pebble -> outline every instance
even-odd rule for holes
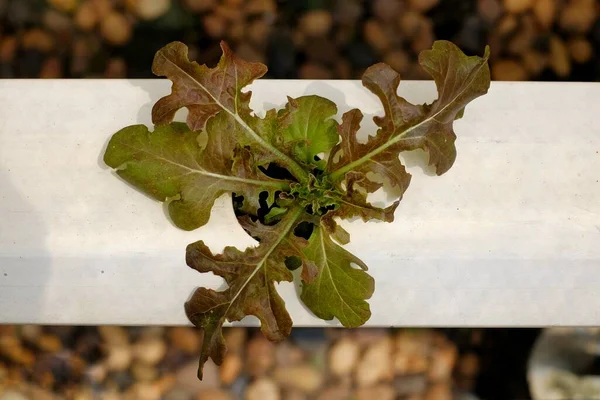
[[[327,387],[320,391],[315,400],[345,400],[351,398],[351,394],[350,385],[344,384],[342,383]]]
[[[560,77],[565,77],[569,75],[571,70],[571,67],[569,51],[567,47],[561,39],[557,36],[552,36],[550,40],[550,65],[554,72]]]
[[[57,57],[50,57],[43,66],[40,75],[41,78],[60,78],[62,74],[62,61]],[[60,340],[57,336],[50,334],[44,334],[37,338],[36,344],[39,349],[46,352],[56,352],[62,348],[62,344]]]
[[[275,363],[279,366],[290,366],[299,364],[304,361],[305,357],[304,352],[300,348],[293,344],[292,345],[289,341],[285,341],[278,344],[275,348]]]
[[[501,19],[496,28],[497,33],[502,36],[510,34],[515,31],[518,26],[518,22],[514,15],[506,15]]]
[[[53,37],[49,33],[44,30],[38,28],[34,28],[26,32],[23,36],[21,40],[22,44],[25,49],[32,49],[37,50],[44,53],[49,52],[53,49],[55,43]]]
[[[388,50],[390,46],[390,42],[388,33],[384,29],[383,27],[377,20],[371,19],[365,23],[364,28],[364,35],[366,40],[371,46],[373,48],[380,53],[383,54]]]
[[[108,62],[104,74],[105,77],[111,79],[123,79],[127,78],[127,66],[125,62],[122,58],[111,58]]]
[[[246,368],[250,376],[255,377],[264,375],[274,366],[274,355],[275,345],[269,341],[262,335],[257,335],[247,342]]]
[[[266,378],[260,378],[250,384],[247,388],[245,395],[245,400],[280,400],[281,398],[280,390],[279,389],[275,382],[270,379]]]
[[[301,18],[299,24],[300,24],[300,28],[306,35],[318,37],[319,36],[324,36],[329,33],[333,23],[331,14],[325,10],[313,10],[304,14]]]
[[[168,335],[171,344],[177,348],[188,354],[193,354],[197,353],[200,349],[201,344],[201,340],[200,335],[198,331],[192,328],[188,327],[174,327],[169,330]]]
[[[356,382],[359,387],[364,387],[373,385],[378,382],[391,379],[393,374],[391,356],[393,347],[391,338],[387,336],[368,346],[364,354],[359,362],[355,371],[355,378]]]
[[[492,76],[494,80],[505,81],[522,81],[527,79],[527,73],[525,69],[521,64],[516,61],[512,60],[498,60],[492,64],[491,68]]]
[[[219,370],[221,382],[225,385],[229,385],[233,383],[241,373],[243,366],[243,360],[238,354],[234,353],[227,353]]]
[[[421,33],[426,25],[431,23],[427,18],[416,12],[412,11],[408,11],[401,15],[398,21],[400,31],[407,39],[411,39]]]
[[[264,63],[265,62],[263,53],[259,51],[252,46],[246,43],[242,43],[236,47],[235,51],[236,55],[243,59],[247,61]]]
[[[206,11],[212,8],[217,0],[183,0],[184,3],[187,8],[194,12],[199,12]]]
[[[451,387],[448,383],[438,383],[440,384],[435,384],[429,387],[423,396],[423,400],[453,400],[454,398]]]
[[[278,367],[274,372],[273,376],[275,381],[281,386],[288,389],[295,389],[307,393],[311,393],[320,388],[323,383],[324,376],[318,371],[310,365],[296,365],[298,366],[282,367]]]
[[[510,40],[507,47],[509,52],[516,55],[520,55],[529,52],[535,39],[537,34],[537,30],[535,26],[535,22],[531,16],[522,16],[520,28],[516,33]]]
[[[338,48],[339,48],[333,41],[326,38],[322,38],[306,47],[305,51],[307,58],[313,61],[324,64],[329,66],[340,60]]]
[[[529,51],[524,54],[522,59],[524,67],[529,74],[535,76],[540,74],[548,64],[548,56],[535,51]]]
[[[361,0],[336,0],[333,12],[334,17],[337,22],[342,25],[349,26],[354,26],[355,24],[363,13],[363,5],[361,4]],[[376,8],[374,8],[374,12],[377,16]]]
[[[460,358],[458,365],[458,372],[461,376],[466,377],[473,377],[477,375],[479,371],[479,360],[478,356],[474,353],[467,353]]]
[[[255,45],[263,46],[266,40],[269,35],[271,30],[271,26],[262,19],[259,19],[250,23],[247,28],[247,39]]]
[[[403,8],[403,4],[398,0],[373,0],[372,3],[372,11],[375,16],[382,21],[387,23],[392,22],[394,18],[402,12]],[[411,0],[411,4],[416,0]],[[430,0],[425,0],[426,2]]]
[[[477,4],[478,10],[478,14],[487,22],[491,24],[496,22],[496,21],[502,14],[503,10],[501,5],[498,0],[478,0]]]
[[[129,368],[133,357],[130,346],[117,345],[113,345],[107,349],[106,367],[111,371],[123,371]]]
[[[88,366],[85,372],[85,375],[90,382],[95,383],[99,383],[103,382],[106,378],[108,373],[107,369],[105,365],[101,363],[99,363]]]
[[[21,393],[16,391],[10,390],[5,390],[4,392],[0,394],[0,400],[29,400],[28,398]]]
[[[158,373],[157,369],[150,365],[143,363],[138,362],[133,364],[131,368],[132,375],[134,376],[137,381],[148,382],[154,381],[158,377]]]
[[[567,3],[565,7],[561,10],[559,18],[559,24],[561,28],[570,33],[586,33],[590,30],[596,19],[596,5],[594,0],[575,0]]]
[[[132,32],[132,28],[130,23],[124,15],[118,12],[111,12],[102,20],[101,29],[102,36],[110,43],[117,46],[121,46],[127,44],[131,38]]]
[[[5,36],[0,43],[0,61],[4,63],[8,62],[13,60],[18,47],[18,43],[17,39],[13,36]]]
[[[302,65],[299,70],[299,79],[314,79],[316,80],[331,79],[332,77],[331,71],[319,64],[309,62]]]
[[[372,399],[381,400],[394,400],[396,397],[396,393],[393,387],[388,385],[380,384],[375,386],[358,388],[355,393],[356,400],[374,400]]]
[[[427,378],[425,374],[411,374],[409,375],[397,376],[394,380],[394,385],[396,393],[400,396],[408,396],[415,395],[423,393],[426,389],[428,385]]]
[[[441,381],[450,379],[458,356],[456,346],[452,344],[447,344],[442,347],[434,350],[431,356],[428,371],[428,376],[431,381]]]
[[[228,352],[242,353],[244,349],[246,344],[247,338],[247,330],[244,328],[235,327],[231,327],[224,330],[224,337]]]
[[[192,361],[182,367],[177,371],[176,378],[176,385],[192,393],[197,393],[203,390],[218,388],[220,384],[219,373],[219,369],[210,358],[204,365],[203,372],[203,380],[201,381],[197,379],[198,364],[197,360]]]
[[[213,13],[208,15],[204,17],[203,21],[203,25],[208,35],[214,38],[220,38],[224,36],[227,26],[225,19],[218,15]]]
[[[167,13],[171,6],[171,0],[127,0],[125,3],[129,5],[129,9],[133,11],[137,16],[143,20],[154,20],[162,16]]]
[[[42,327],[38,325],[25,325],[20,328],[20,334],[22,338],[31,343],[35,343],[37,339],[43,332]],[[13,37],[9,37],[5,39],[12,39],[13,44],[12,42],[11,46],[16,46],[16,41]],[[4,55],[2,50],[0,50],[0,60],[5,61]],[[0,49],[3,49],[4,43],[3,40],[1,45],[0,43]],[[9,59],[13,57],[9,57]]]
[[[504,0],[504,7],[506,11],[510,13],[517,14],[522,13],[530,9],[533,5],[535,0]]]
[[[408,0],[409,6],[411,9],[415,10],[420,13],[425,13],[427,12],[438,4],[439,0]]]
[[[161,396],[160,392],[156,386],[150,383],[138,382],[133,385],[132,388],[128,391],[134,399],[139,400],[160,400]]]
[[[200,392],[193,400],[234,400],[234,397],[229,393],[225,391],[216,389],[212,389]]]
[[[174,388],[170,390],[164,394],[164,400],[190,400],[192,396],[192,393],[185,389],[180,387],[174,387]]]
[[[358,343],[351,338],[346,337],[341,339],[333,345],[329,353],[329,368],[332,374],[336,376],[341,376],[349,374],[353,371],[360,355],[360,347]]]
[[[589,41],[582,37],[577,37],[569,40],[568,45],[571,56],[575,62],[580,63],[585,63],[589,61],[593,56],[594,49]]]
[[[78,6],[75,16],[75,23],[80,30],[86,31],[90,31],[94,29],[98,23],[98,17],[95,8],[94,4],[90,1],[85,1]]]
[[[114,7],[113,4],[113,0],[90,0],[94,6],[96,14],[99,20],[102,20],[106,18],[112,12]]]
[[[76,8],[78,4],[78,0],[48,0],[51,6],[55,8],[60,11],[69,13],[74,11]]]
[[[534,14],[537,20],[543,29],[549,29],[553,24],[555,19],[556,13],[556,0],[536,0],[535,4],[533,8]]]
[[[426,22],[421,28],[418,34],[413,39],[411,43],[411,48],[414,52],[418,54],[422,51],[427,50],[431,48],[435,39],[432,22],[430,20],[426,20]]]
[[[134,349],[134,355],[135,359],[143,363],[150,365],[155,365],[162,360],[166,353],[167,347],[165,343],[162,339],[155,337],[148,337],[142,339],[135,344]]]
[[[246,13],[250,15],[259,14],[275,14],[277,10],[277,6],[274,0],[248,0],[245,5],[245,9]]]

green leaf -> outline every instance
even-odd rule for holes
[[[369,318],[371,314],[369,305],[365,300],[370,298],[374,290],[374,279],[364,271],[368,268],[361,260],[333,242],[322,227],[317,227],[313,233],[307,246],[303,251],[307,259],[312,260],[318,272],[316,276],[312,282],[303,282],[301,299],[312,312],[321,319],[330,320],[335,317],[346,327],[357,327],[365,323]],[[355,268],[352,264],[355,264],[362,269]]]
[[[169,125],[157,127],[154,132],[150,132],[145,125],[136,125],[125,128],[115,134],[109,142],[104,158],[105,163],[116,170],[117,174],[125,180],[157,200],[170,202],[168,206],[170,217],[177,226],[186,230],[193,230],[207,223],[214,201],[223,194],[234,192],[244,196],[248,209],[256,209],[259,205],[258,196],[263,191],[269,191],[272,197],[275,191],[289,189],[289,184],[268,177],[252,166],[252,154],[236,145],[228,135],[209,134],[206,147],[202,149],[198,140],[198,133],[190,131],[186,125],[181,123],[173,123]],[[206,130],[225,130],[230,120],[215,118],[210,123]]]
[[[187,123],[190,129],[195,131],[203,129],[210,118],[220,113],[229,118],[236,127],[231,133],[240,145],[257,148],[256,152],[271,156],[259,162],[263,165],[274,160],[287,169],[300,180],[307,180],[308,173],[291,158],[279,150],[269,139],[274,134],[269,129],[277,129],[274,112],[264,121],[253,115],[249,106],[251,92],[242,92],[242,89],[267,72],[266,66],[260,63],[247,62],[234,55],[230,48],[222,41],[221,46],[223,54],[217,66],[212,68],[192,62],[188,58],[188,48],[183,43],[173,42],[157,52],[152,69],[157,76],[165,76],[173,82],[171,94],[160,99],[154,106],[152,112],[153,123],[163,125],[172,121],[177,111],[184,107],[188,109]]]
[[[456,136],[453,130],[453,123],[456,118],[462,116],[464,107],[471,101],[487,92],[490,82],[490,74],[488,64],[489,48],[483,58],[475,56],[469,57],[465,55],[451,42],[439,41],[434,44],[433,49],[422,52],[419,58],[420,64],[434,79],[438,89],[438,99],[430,105],[413,105],[395,93],[401,80],[399,74],[385,64],[377,64],[367,69],[363,76],[363,84],[381,99],[385,112],[384,117],[374,117],[376,124],[380,127],[376,135],[371,137],[364,145],[356,143],[355,135],[342,135],[342,142],[348,141],[352,143],[342,143],[332,150],[331,161],[328,167],[332,180],[340,181],[344,179],[346,173],[350,171],[364,172],[375,162],[387,160],[392,162],[392,166],[386,166],[378,172],[390,176],[397,175],[398,165],[394,162],[400,152],[421,149],[428,151],[431,165],[436,166],[436,172],[440,175],[446,172],[452,165],[456,157],[456,149],[454,145]],[[349,119],[358,120],[357,111],[351,111]],[[351,153],[342,149],[354,149]]]
[[[334,145],[338,143],[337,122],[332,118],[337,112],[337,106],[331,101],[322,97],[312,95],[294,99],[289,97],[286,107],[279,112],[280,118],[286,120],[286,127],[282,130],[281,139],[283,147],[289,149],[294,159],[305,165],[317,164],[316,157],[321,153],[328,153]]]
[[[240,221],[249,234],[260,241],[260,246],[241,251],[233,247],[225,247],[223,254],[213,255],[209,248],[201,241],[189,245],[187,249],[186,260],[190,267],[202,273],[211,272],[224,278],[228,286],[226,290],[220,292],[203,288],[198,288],[185,306],[186,313],[193,324],[204,330],[204,340],[201,354],[199,375],[201,378],[203,364],[210,356],[218,365],[223,359],[225,348],[222,332],[222,326],[226,319],[230,321],[238,321],[248,315],[254,315],[260,320],[262,333],[271,341],[280,341],[289,335],[292,323],[283,301],[275,289],[275,282],[292,281],[294,275],[284,266],[287,257],[296,257],[305,260],[301,248],[306,245],[306,241],[293,235],[293,231],[302,214],[302,210],[294,209],[287,213],[285,217],[275,226],[267,226],[243,217]]]

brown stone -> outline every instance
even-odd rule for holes
[[[303,351],[297,346],[290,343],[286,341],[279,344],[275,346],[275,361],[278,366],[290,366],[299,364],[304,361],[305,355]]]
[[[324,376],[311,365],[305,364],[306,365],[301,365],[286,367],[278,367],[274,372],[274,380],[283,388],[299,390],[305,393],[312,393],[319,389],[323,383]]]
[[[460,357],[458,365],[458,372],[460,376],[467,377],[473,377],[477,375],[479,371],[479,360],[478,356],[474,353],[468,353]]]
[[[102,20],[101,27],[101,33],[105,40],[114,45],[119,46],[123,45],[129,42],[132,34],[132,28],[130,23],[124,15],[118,12],[111,12]]]
[[[226,20],[232,23],[240,23],[244,17],[243,8],[241,7],[236,7],[228,6],[222,5],[224,6],[219,6],[215,7],[214,12],[215,14],[220,16]]]
[[[128,394],[130,394],[131,398],[138,400],[160,400],[161,395],[157,387],[151,383],[145,382],[137,382],[128,390]]]
[[[499,35],[504,36],[508,35],[514,32],[518,26],[518,21],[514,15],[505,15],[499,22],[496,28],[496,31]]]
[[[171,0],[127,0],[128,8],[137,16],[141,19],[146,20],[154,20],[164,15],[170,9],[171,5]]]
[[[390,45],[389,35],[385,31],[382,25],[376,20],[370,19],[365,23],[364,28],[364,35],[367,42],[378,52],[383,54],[389,49]]]
[[[245,12],[250,15],[259,14],[275,14],[277,10],[277,6],[276,5],[275,0],[249,0],[245,2]]]
[[[102,20],[106,18],[112,12],[113,12],[114,5],[112,0],[90,0],[91,2],[94,6],[96,14],[99,20]]]
[[[553,36],[550,40],[550,65],[554,72],[560,77],[566,77],[570,74],[571,70],[571,65],[569,51],[567,47],[563,41],[557,36]]]
[[[353,371],[360,356],[360,347],[357,342],[350,338],[346,337],[341,339],[333,345],[329,353],[329,368],[332,374],[336,376],[341,376],[349,374]]]
[[[396,50],[388,53],[384,58],[384,62],[394,69],[396,71],[402,74],[407,71],[411,63],[411,59],[404,51],[400,50]]]
[[[502,15],[502,6],[498,0],[478,0],[478,9],[479,13],[483,19],[489,23],[495,23],[498,18]]]
[[[51,6],[55,8],[60,11],[69,13],[74,11],[76,9],[78,2],[78,0],[48,0]]]
[[[428,19],[425,24],[421,28],[418,34],[413,39],[411,43],[411,49],[417,54],[423,51],[431,48],[435,39],[432,22]]]
[[[590,42],[583,37],[576,37],[569,40],[568,45],[569,51],[574,61],[578,63],[585,63],[589,61],[593,56],[594,51],[592,46]]]
[[[129,368],[133,357],[132,352],[130,347],[126,345],[111,345],[107,350],[107,357],[105,361],[107,368],[111,371],[123,371]]]
[[[575,0],[567,3],[567,5],[561,10],[559,18],[559,24],[562,29],[571,33],[587,33],[595,22],[597,16],[596,11],[596,5],[594,0]]]
[[[382,21],[389,22],[393,21],[396,16],[400,15],[403,9],[403,5],[401,1],[397,0],[375,0],[371,2],[372,6],[372,11],[375,16]]]
[[[35,28],[30,30],[25,33],[22,39],[22,44],[25,49],[34,49],[43,52],[50,52],[54,47],[55,43],[53,37],[47,32],[39,28]]]
[[[504,0],[504,7],[506,11],[510,13],[517,14],[522,13],[530,9],[533,5],[535,0]]]
[[[424,396],[422,400],[452,400],[454,397],[452,393],[452,390],[449,383],[439,383],[433,385],[429,387]]]
[[[247,329],[238,327],[231,327],[224,329],[224,336],[226,345],[229,352],[234,352],[239,353],[243,352],[246,343],[247,337]]]
[[[431,381],[441,381],[450,379],[458,356],[457,350],[455,344],[447,344],[440,348],[436,348],[432,353],[428,370],[428,376]]]
[[[194,12],[199,12],[206,11],[212,9],[216,2],[216,0],[183,0],[185,6]]]
[[[85,1],[79,6],[75,15],[75,25],[82,30],[86,31],[90,31],[94,29],[98,22],[98,18],[95,7],[91,1]]]
[[[236,47],[235,52],[237,56],[247,61],[252,62],[259,62],[264,63],[265,61],[264,54],[252,46],[247,43],[242,43]]]
[[[306,35],[311,36],[323,36],[329,33],[333,23],[331,14],[327,11],[323,10],[313,10],[306,13],[301,17],[300,24],[300,28]]]
[[[174,385],[176,387],[191,393],[197,393],[211,389],[217,389],[220,385],[219,370],[215,363],[210,359],[204,364],[203,371],[203,378],[201,382],[197,377],[198,367],[198,360],[193,360],[178,369],[176,373],[176,381]]]
[[[409,6],[412,9],[417,11],[421,13],[425,13],[434,7],[438,4],[439,0],[408,0]]]
[[[557,5],[555,0],[536,0],[533,8],[534,14],[541,27],[545,29],[549,29],[553,25],[555,18]]]
[[[6,36],[1,40],[0,45],[0,62],[8,62],[13,60],[16,53],[18,47],[18,43],[17,39],[13,36]]]
[[[358,388],[355,393],[356,400],[392,400],[396,399],[396,393],[393,387],[389,385],[383,384],[373,386]]]
[[[132,374],[137,381],[146,382],[151,382],[155,380],[158,376],[158,372],[156,368],[150,365],[138,362],[135,362],[131,368]]]
[[[261,335],[257,335],[248,341],[247,347],[246,364],[246,369],[251,376],[261,376],[266,374],[274,365],[274,344]]]
[[[155,365],[162,360],[166,353],[167,347],[165,342],[161,338],[157,337],[145,337],[140,340],[135,344],[134,349],[134,355],[135,359],[143,363],[150,365]]]
[[[226,385],[230,385],[237,379],[241,372],[243,367],[243,360],[238,354],[234,353],[227,353],[220,368],[220,378],[222,383]]]
[[[187,327],[174,327],[170,329],[168,334],[171,344],[177,348],[188,354],[193,354],[197,353],[200,349],[201,344],[201,340],[199,332],[193,328]]]
[[[208,15],[204,17],[203,21],[203,25],[208,35],[214,38],[219,38],[223,37],[227,28],[227,24],[224,18],[218,15],[213,13]]]
[[[339,47],[331,40],[327,38],[321,38],[315,41],[310,41],[308,46],[306,46],[305,51],[306,55],[309,60],[329,66],[336,62],[336,61],[340,60],[338,49]]]
[[[127,66],[125,62],[122,58],[111,58],[108,62],[105,69],[104,76],[110,79],[123,79],[127,77]]]
[[[346,60],[342,58],[339,58],[335,66],[335,74],[338,79],[351,79],[352,77],[352,69],[350,63]]]
[[[47,59],[42,68],[42,72],[40,74],[40,78],[54,78],[54,79],[62,77],[62,63],[59,58],[55,57]],[[43,334],[37,339],[36,344],[39,349],[46,352],[56,352],[62,348],[62,344],[60,340],[56,335],[48,334]]]
[[[387,336],[368,346],[363,356],[359,362],[355,371],[355,379],[358,386],[363,387],[371,386],[379,382],[389,380],[393,377],[392,358],[393,346],[391,337]]]
[[[536,51],[529,51],[524,53],[522,59],[523,65],[528,73],[533,76],[540,74],[548,64],[548,56],[540,53]]]
[[[510,40],[508,44],[508,49],[512,54],[519,55],[529,52],[533,42],[535,39],[537,34],[537,30],[535,26],[535,22],[532,16],[528,15],[522,17],[520,29],[518,29],[516,33]]]
[[[214,389],[203,391],[197,394],[194,400],[235,400],[234,396],[227,392],[222,390]]]
[[[266,378],[261,378],[256,380],[249,385],[246,390],[245,396],[245,400],[279,400],[282,398],[278,387],[275,382],[270,379]]]
[[[412,11],[407,11],[400,16],[399,21],[399,27],[401,32],[407,39],[411,39],[421,34],[422,31],[429,25],[431,25],[431,23],[427,18],[416,12]]]
[[[271,25],[267,24],[263,19],[259,19],[249,24],[247,28],[247,39],[255,45],[264,45],[269,34],[271,30]]]
[[[102,339],[106,344],[113,345],[125,345],[129,344],[129,337],[128,333],[125,328],[118,326],[99,326],[97,329]],[[81,48],[75,50],[76,54],[79,55],[88,54],[86,42],[80,40]]]
[[[300,67],[299,74],[300,79],[331,79],[332,77],[331,71],[325,67],[319,64],[309,62],[304,64]]]
[[[72,26],[72,18],[68,15],[53,9],[49,9],[44,13],[43,20],[43,25],[51,31],[63,34],[70,33]]]
[[[329,386],[319,392],[316,400],[345,400],[351,398],[351,387],[350,382],[340,382],[332,386]]]

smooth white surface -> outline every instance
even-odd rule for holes
[[[426,176],[414,154],[406,160],[414,179],[391,224],[356,221],[344,224],[353,236],[347,248],[365,261],[376,281],[376,291],[370,302],[373,315],[367,325],[444,326],[600,325],[600,125],[599,121],[600,84],[522,83],[493,83],[490,93],[467,107],[464,119],[456,122],[458,158],[453,168],[443,177]],[[203,238],[216,252],[226,244],[245,245],[253,243],[235,222],[227,197],[218,202],[208,225],[194,232],[179,231],[165,217],[162,205],[142,195],[115,177],[100,161],[109,137],[118,129],[134,123],[149,123],[151,105],[170,90],[167,80],[115,81],[9,81],[0,81],[0,323],[105,324],[188,324],[182,305],[196,286],[220,287],[220,278],[194,272],[184,264],[185,245]],[[253,85],[255,110],[284,104],[286,95],[320,94],[335,100],[342,112],[357,106],[366,114],[362,131],[374,131],[370,116],[382,112],[378,100],[354,81],[261,81]],[[296,326],[325,325],[302,307],[292,284],[278,285]],[[429,102],[437,96],[432,82],[402,82],[400,92],[413,102]]]

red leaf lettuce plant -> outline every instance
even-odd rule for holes
[[[252,94],[241,90],[268,71],[262,63],[247,62],[235,56],[226,44],[222,43],[223,56],[215,69],[189,61],[187,47],[180,42],[171,43],[157,52],[152,71],[173,81],[172,92],[154,105],[152,112],[155,128],[152,133],[143,125],[128,126],[112,136],[104,158],[120,177],[159,201],[166,202],[173,222],[182,229],[192,230],[207,224],[214,201],[224,193],[233,193],[235,210],[240,224],[259,244],[244,251],[227,246],[221,254],[215,254],[201,241],[188,245],[186,259],[188,266],[202,273],[211,272],[224,278],[228,286],[223,292],[199,287],[184,307],[191,322],[204,331],[199,373],[209,357],[220,365],[226,351],[222,330],[224,321],[237,321],[250,314],[259,318],[264,336],[276,342],[290,335],[292,321],[275,287],[276,282],[294,280],[293,269],[301,268],[301,300],[317,316],[326,320],[337,318],[344,327],[358,327],[368,320],[371,314],[367,301],[374,292],[374,282],[363,262],[340,246],[349,242],[349,235],[335,220],[359,217],[365,220],[393,221],[395,210],[411,179],[399,159],[399,152],[423,149],[429,153],[429,162],[441,175],[451,167],[456,156],[453,122],[462,116],[465,106],[472,100],[486,93],[490,83],[487,48],[484,57],[467,57],[451,42],[439,41],[419,56],[420,65],[435,79],[439,96],[432,104],[414,105],[396,94],[401,76],[386,64],[377,64],[367,69],[362,78],[363,85],[382,101],[384,116],[373,118],[379,129],[364,143],[357,141],[356,135],[363,117],[361,110],[353,109],[343,115],[341,124],[334,119],[338,109],[332,101],[315,95],[289,99],[284,108],[268,110],[264,118],[256,117],[248,105]],[[383,180],[399,194],[397,201],[385,208],[376,207],[368,201],[368,195],[382,187]],[[176,112],[185,106],[189,111],[186,123],[172,122]]]

